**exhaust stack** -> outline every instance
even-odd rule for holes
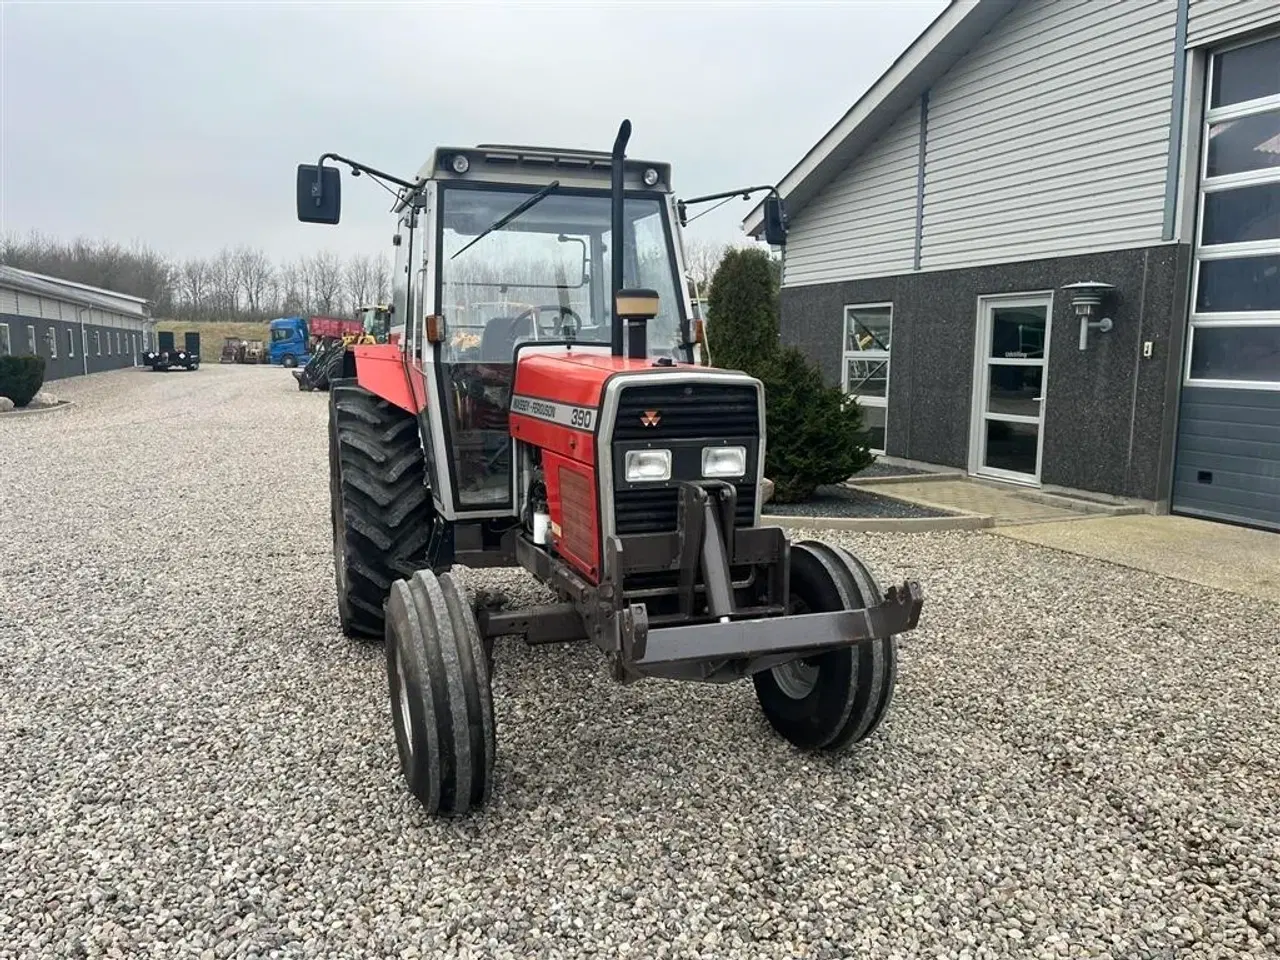
[[[612,356],[624,356],[624,319],[618,311],[618,296],[623,290],[624,278],[623,236],[624,232],[624,170],[625,150],[631,134],[631,122],[625,118],[620,127],[612,149],[611,166],[611,234],[610,245],[611,267],[611,302],[614,308],[612,323]]]

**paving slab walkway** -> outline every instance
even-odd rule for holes
[[[1171,515],[1127,515],[994,528],[990,533],[1048,547],[1255,598],[1280,602],[1280,534],[1261,530]]]
[[[862,483],[857,488],[887,496],[902,499],[925,506],[993,517],[995,526],[1079,519],[1087,515],[1074,510],[1022,496],[1017,488],[1004,488],[964,479],[935,480],[917,481],[893,481]]]

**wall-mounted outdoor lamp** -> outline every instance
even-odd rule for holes
[[[1075,314],[1080,320],[1079,350],[1084,351],[1087,347],[1089,328],[1107,332],[1113,328],[1113,320],[1108,316],[1093,319],[1110,299],[1116,288],[1110,284],[1094,281],[1083,281],[1066,285],[1062,288],[1071,292],[1072,302]]]

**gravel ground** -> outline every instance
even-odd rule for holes
[[[928,593],[921,628],[903,639],[897,699],[884,727],[861,748],[838,759],[801,757],[768,732],[748,684],[708,687],[652,682],[617,688],[590,650],[500,646],[497,659],[498,791],[488,812],[453,823],[425,818],[398,779],[380,651],[342,639],[334,615],[325,494],[324,395],[302,394],[283,370],[208,365],[195,374],[126,372],[55,385],[76,408],[0,426],[0,876],[0,958],[442,957],[1179,957],[1276,956],[1280,942],[1280,607],[979,533],[828,535],[862,553],[886,581],[917,576]],[[473,576],[531,600],[539,594],[521,574]]]
[[[856,487],[819,487],[817,492],[807,500],[794,503],[780,503],[772,502],[765,504],[761,514],[810,517],[886,518],[944,517],[954,515],[950,512],[915,504],[863,490]]]

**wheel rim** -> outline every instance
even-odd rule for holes
[[[412,756],[414,747],[410,710],[400,651],[396,648],[394,662],[398,692],[397,707],[404,736],[405,744],[408,754]]]
[[[796,700],[803,699],[811,693],[816,686],[820,668],[801,659],[772,668],[772,674],[779,688],[786,696]]]

